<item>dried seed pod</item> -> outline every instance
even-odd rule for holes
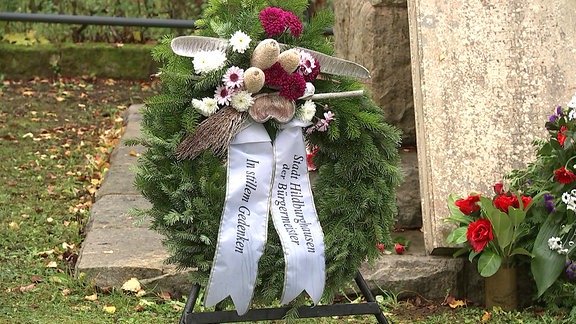
[[[272,118],[281,123],[285,123],[291,120],[294,116],[296,107],[294,102],[278,95],[278,93],[264,93],[256,96],[253,106],[248,111],[249,114],[256,122],[263,123]]]
[[[286,72],[291,73],[295,71],[298,67],[300,64],[300,55],[298,51],[294,49],[290,49],[283,52],[278,56],[278,61]]]
[[[265,81],[265,77],[264,73],[260,68],[254,67],[249,67],[244,73],[244,85],[246,90],[252,94],[257,93],[263,88]]]
[[[251,66],[261,68],[259,69],[264,70],[270,67],[277,62],[280,51],[278,42],[272,39],[265,39],[259,43],[253,52],[251,60]]]

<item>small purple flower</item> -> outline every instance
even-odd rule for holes
[[[553,123],[554,122],[558,119],[559,116],[555,114],[551,115],[549,118],[549,122]]]
[[[567,274],[569,279],[571,280],[575,280],[576,278],[575,274],[576,268],[576,263],[570,260],[565,263],[566,269],[566,274]]]
[[[554,197],[553,195],[547,193],[545,194],[544,195],[544,204],[548,211],[551,213],[555,211],[555,205],[553,201]]]
[[[556,107],[556,113],[558,116],[562,116],[563,115],[562,111],[562,107],[560,105]]]

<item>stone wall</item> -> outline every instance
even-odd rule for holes
[[[405,176],[405,181],[397,190],[398,215],[395,227],[409,229],[419,229],[422,225],[417,156],[415,147],[416,139],[411,74],[409,33],[406,0],[340,0],[334,2],[335,24],[334,22],[335,51],[337,56],[351,60],[365,66],[371,73],[371,79],[364,83],[375,101],[383,110],[387,121],[399,127],[403,132],[403,147],[400,167]]]
[[[336,56],[348,59],[365,66],[371,73],[371,79],[365,83],[372,94],[373,99],[383,108],[387,121],[401,128],[403,132],[403,145],[408,146],[415,145],[416,141],[410,59],[410,44],[406,0],[340,0],[334,2],[335,21],[334,25],[335,47]]]
[[[456,1],[430,0],[426,1],[408,1],[419,165],[425,239],[428,252],[445,245],[445,237],[452,228],[441,220],[448,215],[446,199],[451,192],[465,195],[473,191],[491,194],[491,186],[512,169],[524,167],[533,157],[532,140],[546,136],[544,124],[557,104],[566,105],[576,89],[576,1],[528,0]]]

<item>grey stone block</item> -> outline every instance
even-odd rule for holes
[[[410,150],[401,150],[400,153],[401,160],[399,165],[404,175],[404,181],[396,190],[396,199],[398,210],[397,219],[395,225],[396,228],[411,229],[418,229],[422,227],[422,217],[421,202],[419,186],[418,159],[416,149],[412,149]]]

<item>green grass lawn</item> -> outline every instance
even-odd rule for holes
[[[158,291],[149,291],[142,297],[116,289],[98,287],[82,276],[74,278],[74,267],[82,244],[84,227],[87,221],[94,196],[108,167],[108,158],[122,131],[122,113],[131,103],[140,103],[155,92],[155,86],[147,82],[132,82],[81,77],[76,79],[16,81],[0,80],[0,181],[0,323],[178,323],[184,301]],[[423,299],[398,300],[391,292],[383,292],[378,298],[389,320],[394,323],[566,323],[562,315],[528,309],[521,312],[486,311],[478,306],[452,308],[441,301],[427,301]],[[376,323],[373,316],[301,320],[304,323]]]

